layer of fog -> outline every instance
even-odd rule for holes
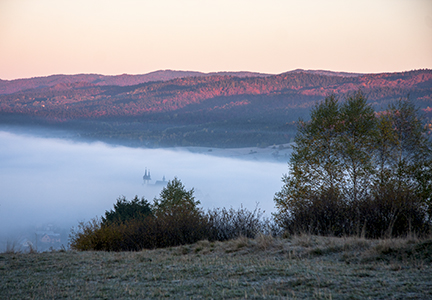
[[[287,170],[286,159],[276,162],[247,160],[223,156],[223,151],[219,149],[193,149],[196,153],[183,149],[147,149],[112,146],[98,142],[92,143],[77,142],[55,138],[46,138],[4,131],[0,131],[0,239],[10,239],[16,231],[31,228],[41,228],[47,224],[53,224],[57,227],[69,229],[80,221],[87,221],[97,216],[103,215],[105,211],[111,209],[117,198],[124,195],[128,200],[135,196],[144,197],[150,201],[159,194],[162,187],[154,185],[156,180],[179,178],[188,190],[194,187],[196,199],[200,200],[203,208],[228,207],[238,208],[242,205],[252,211],[259,202],[259,207],[269,215],[274,211],[273,195],[282,187],[281,177]],[[241,153],[254,153],[252,149],[239,150],[225,150],[228,156]],[[151,173],[152,179],[148,185],[144,184],[143,177],[146,167]],[[213,150],[217,155],[209,155]],[[240,155],[245,158],[254,156]]]

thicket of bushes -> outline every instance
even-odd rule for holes
[[[289,163],[289,173],[283,178],[284,184],[282,190],[274,196],[278,212],[275,216],[279,224],[290,233],[304,232],[321,235],[361,235],[371,238],[399,236],[414,233],[421,235],[429,233],[431,229],[432,203],[432,146],[420,115],[412,103],[407,99],[390,105],[386,111],[377,114],[367,102],[364,95],[359,91],[341,104],[335,96],[329,96],[312,110],[310,122],[301,122],[295,140],[294,150]]]
[[[119,198],[114,206],[114,210],[107,211],[101,219],[96,218],[87,223],[81,222],[77,229],[72,231],[70,238],[71,249],[80,250],[127,251],[140,251],[138,250],[182,245],[196,242],[200,240],[222,241],[243,236],[253,238],[259,233],[263,232],[271,234],[276,232],[269,220],[262,219],[262,213],[257,207],[253,212],[244,208],[236,209],[215,209],[204,212],[199,206],[199,201],[194,200],[193,189],[187,191],[179,179],[175,178],[161,191],[159,199],[155,199],[152,205],[147,200],[136,197],[129,202],[124,198]]]

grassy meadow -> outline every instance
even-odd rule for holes
[[[259,235],[255,239],[239,238],[224,242],[201,241],[191,245],[135,252],[60,251],[39,253],[20,253],[12,249],[0,255],[0,299],[203,299],[432,299],[432,239],[419,239],[415,238],[371,240],[353,237],[341,238],[299,235],[282,239]]]

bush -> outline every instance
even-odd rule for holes
[[[386,190],[377,195],[368,198],[358,203],[355,208],[359,216],[358,223],[364,225],[363,231],[365,236],[369,238],[379,238],[383,237],[387,238],[404,236],[414,232],[418,235],[427,235],[430,229],[430,225],[428,221],[426,207],[422,204],[422,200],[414,192],[406,191],[399,191],[392,189],[388,186]]]
[[[262,214],[261,210],[256,207],[254,211],[249,211],[242,207],[237,210],[232,208],[228,210],[226,208],[209,210],[207,213],[208,229],[208,234],[207,238],[210,240],[214,240],[223,241],[233,239],[240,237],[254,238],[258,233],[262,232],[266,229],[264,223],[261,219]]]
[[[164,247],[182,245],[196,242],[204,238],[207,226],[205,217],[203,212],[199,207],[200,202],[195,200],[193,189],[187,191],[182,183],[179,179],[175,178],[168,182],[167,186],[160,192],[160,198],[154,200],[153,210],[155,217],[155,232],[153,233],[157,240],[156,247]]]
[[[102,220],[96,218],[86,223],[80,223],[77,230],[72,230],[70,237],[70,245],[72,249],[81,250],[126,251],[133,251],[190,244],[201,240],[220,241],[242,237],[254,238],[259,233],[273,233],[277,232],[276,226],[268,220],[261,220],[262,212],[258,207],[252,212],[242,207],[238,210],[232,209],[214,209],[204,213],[193,195],[193,189],[187,191],[179,179],[175,178],[161,191],[159,199],[154,199],[154,204],[150,205],[143,197],[140,201],[137,196],[130,202],[123,197],[118,199],[113,210],[106,212]]]
[[[139,201],[137,197],[130,202],[123,198],[118,199],[112,211],[106,213],[102,220],[96,218],[86,223],[80,223],[77,230],[72,230],[70,238],[71,248],[76,250],[133,251],[190,244],[202,240],[221,241],[243,237],[253,238],[260,233],[273,233],[277,232],[276,226],[269,221],[261,219],[262,213],[257,207],[253,212],[242,207],[238,210],[232,209],[213,209],[205,213],[198,206],[199,202],[194,199],[192,190],[186,191],[180,180],[176,178],[162,190],[159,199],[155,199],[150,211],[145,214],[129,210],[133,208],[140,210],[148,207],[148,203],[143,198]]]
[[[81,251],[96,250],[96,251],[105,250],[109,251],[114,249],[117,244],[122,240],[122,236],[120,232],[116,230],[111,226],[102,226],[102,222],[97,218],[96,218],[86,223],[81,222],[76,230],[73,228],[70,235],[70,245],[72,249],[81,250]]]
[[[350,216],[349,208],[341,198],[333,194],[328,193],[326,194],[316,195],[309,200],[311,201],[298,202],[293,206],[289,213],[279,214],[278,219],[279,223],[285,230],[288,234],[307,233],[317,235],[329,235],[340,236],[350,234]]]
[[[342,199],[333,198],[323,195],[317,196],[302,205],[291,206],[290,213],[278,214],[278,224],[289,234],[293,234],[306,233],[315,235],[334,236],[362,236],[368,238],[387,238],[404,236],[411,233],[415,233],[420,236],[427,235],[430,231],[430,226],[427,220],[427,214],[425,208],[421,205],[421,201],[411,194],[399,194],[389,193],[380,197],[366,197],[356,202],[347,202]]]
[[[119,224],[124,223],[129,220],[138,219],[144,219],[148,216],[152,214],[151,204],[143,197],[140,200],[137,195],[133,200],[129,201],[123,196],[117,199],[117,201],[114,205],[114,209],[109,211],[105,211],[105,217],[102,217],[102,224],[107,225],[112,223]]]

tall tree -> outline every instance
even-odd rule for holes
[[[342,104],[340,111],[340,138],[338,142],[340,142],[340,157],[341,161],[340,165],[343,170],[347,180],[345,189],[348,194],[347,196],[355,202],[362,196],[366,195],[370,186],[371,176],[374,170],[372,159],[372,148],[374,137],[376,120],[373,108],[367,104],[366,98],[360,90],[356,94],[348,97],[346,101]]]
[[[374,148],[375,161],[378,163],[377,174],[375,181],[377,187],[388,186],[390,181],[398,193],[405,189],[409,189],[413,191],[419,188],[419,183],[417,179],[418,171],[422,172],[428,169],[429,163],[432,153],[432,149],[431,142],[427,135],[426,129],[423,125],[421,118],[418,111],[409,99],[401,99],[395,103],[390,105],[388,109],[377,116],[377,133],[375,137],[375,150]]]
[[[339,158],[340,152],[340,128],[341,124],[340,119],[338,99],[333,95],[325,98],[323,102],[317,104],[311,111],[311,119],[308,123],[300,120],[297,134],[294,140],[293,153],[290,159],[290,163],[289,173],[283,177],[284,186],[280,192],[274,198],[276,206],[279,212],[276,216],[281,222],[285,218],[307,209],[311,204],[312,199],[325,195],[333,200],[338,199],[344,182],[344,178]]]
[[[395,103],[390,105],[388,109],[383,115],[379,117],[379,124],[380,134],[378,139],[377,156],[387,163],[378,172],[379,176],[376,181],[375,191],[379,193],[377,196],[382,198],[387,195],[393,195],[393,219],[395,220],[404,207],[416,209],[420,206],[424,206],[428,212],[430,219],[432,211],[431,203],[432,193],[432,146],[418,110],[412,102],[408,99],[401,99]],[[406,216],[409,220],[411,216]]]
[[[396,159],[396,148],[398,145],[397,137],[393,128],[393,119],[390,111],[385,111],[377,114],[376,127],[376,131],[374,145],[374,152],[373,161],[376,167],[375,179],[374,186],[380,190],[391,180]]]
[[[292,158],[291,162],[301,168],[304,176],[313,181],[313,185],[309,186],[313,189],[323,190],[332,193],[337,194],[343,179],[343,175],[339,163],[340,146],[338,142],[340,135],[340,120],[338,99],[333,95],[331,95],[313,109],[311,113],[311,122],[300,122],[300,127],[295,138],[294,154]]]
[[[177,208],[181,208],[191,212],[199,212],[198,205],[201,203],[193,197],[194,189],[187,191],[185,187],[182,183],[178,178],[173,178],[175,179],[169,181],[166,187],[164,187],[160,193],[159,198],[155,198],[153,206],[156,213],[170,214]]]

